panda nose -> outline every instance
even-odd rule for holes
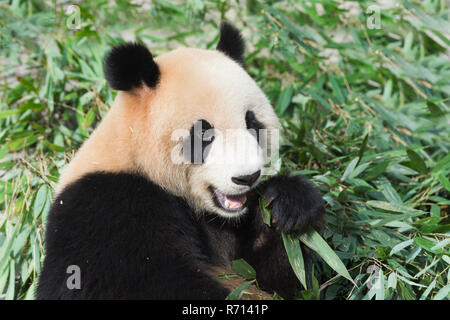
[[[258,171],[252,174],[248,175],[240,176],[236,177],[232,177],[231,179],[235,184],[242,185],[252,186],[257,179],[259,178],[261,171],[262,170],[258,170]]]

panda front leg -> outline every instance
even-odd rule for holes
[[[305,178],[301,176],[292,176],[280,175],[271,178],[261,184],[262,196],[266,201],[266,205],[271,211],[272,222],[275,228],[285,233],[298,232],[302,234],[309,226],[319,230],[322,226],[323,217],[325,212],[321,194],[315,186]]]
[[[300,176],[290,176],[280,175],[269,179],[260,185],[261,195],[266,201],[266,206],[270,209],[272,219],[270,228],[263,222],[258,201],[254,201],[253,208],[250,208],[251,222],[249,229],[253,231],[248,234],[243,253],[244,258],[255,268],[259,286],[266,291],[274,291],[285,298],[291,298],[296,291],[300,289],[299,282],[292,270],[282,241],[281,232],[288,233],[303,233],[309,226],[320,230],[325,210],[323,201],[320,193],[315,186],[306,179]]]

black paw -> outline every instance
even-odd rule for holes
[[[310,226],[316,229],[321,229],[322,221],[325,212],[323,201],[321,195],[315,186],[306,179],[300,176],[285,176],[281,175],[272,178],[263,183],[263,197],[266,201],[266,205],[271,211],[273,225],[285,233],[294,232],[303,232]]]

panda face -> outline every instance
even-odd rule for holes
[[[213,125],[204,119],[196,121],[191,128],[189,136],[185,137],[183,147],[184,158],[189,160],[190,164],[188,170],[188,182],[192,193],[190,197],[198,199],[197,208],[215,212],[222,216],[229,217],[234,217],[238,216],[246,211],[246,194],[258,183],[263,172],[265,159],[262,147],[259,143],[259,130],[264,128],[263,124],[256,119],[253,111],[247,109],[241,116],[242,118],[240,122],[244,127],[229,129],[230,128],[215,129]],[[186,149],[190,150],[186,155]]]
[[[150,178],[170,191],[185,198],[195,210],[214,212],[225,217],[236,217],[246,212],[246,194],[257,185],[263,174],[267,156],[274,148],[269,139],[270,130],[278,130],[278,119],[266,97],[256,84],[240,65],[220,52],[196,49],[180,49],[155,59],[161,71],[160,87],[149,93],[146,101],[148,114],[141,118],[147,120],[142,126],[148,132],[142,135],[142,139],[148,142],[148,148],[140,148],[139,165]],[[266,138],[260,130],[269,130]]]
[[[264,159],[262,150],[255,135],[250,132],[246,121],[246,128],[242,129],[215,130],[210,124],[207,130],[195,128],[195,123],[188,140],[200,139],[199,148],[191,148],[191,160],[198,160],[202,162],[193,162],[189,170],[189,184],[194,196],[199,198],[200,205],[205,209],[215,212],[226,217],[234,217],[246,212],[246,193],[254,187],[258,182],[264,169]],[[253,113],[247,110],[246,115]],[[202,120],[202,125],[206,122]]]

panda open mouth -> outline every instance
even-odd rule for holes
[[[214,188],[211,188],[214,196],[214,198],[216,205],[227,211],[232,212],[236,212],[241,210],[244,206],[247,200],[247,198],[246,194],[231,195],[227,195]]]

